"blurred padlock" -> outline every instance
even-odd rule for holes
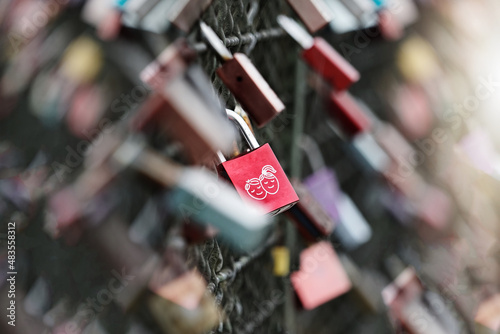
[[[223,319],[224,315],[215,302],[214,298],[210,294],[205,294],[200,304],[196,309],[190,310],[176,304],[159,296],[155,295],[149,297],[147,303],[149,309],[154,319],[157,323],[164,333],[172,333],[195,334],[208,332],[218,325]]]
[[[359,80],[360,76],[359,72],[346,60],[326,41],[320,37],[314,38],[310,35],[294,20],[284,15],[278,15],[278,22],[283,29],[303,48],[302,57],[310,67],[318,73],[337,90],[342,91],[346,89]]]
[[[184,40],[179,40],[163,51],[158,58],[141,73],[141,79],[153,88],[158,94],[150,97],[137,114],[133,121],[133,128],[142,130],[152,125],[159,125],[169,134],[181,142],[186,150],[191,161],[195,163],[207,163],[213,161],[219,151],[230,153],[235,136],[235,132],[223,114],[223,107],[213,91],[210,83],[199,66],[191,62],[195,55]]]
[[[424,334],[428,333],[443,334],[447,333],[442,325],[425,305],[421,299],[424,292],[424,288],[414,269],[412,268],[407,268],[396,277],[393,283],[386,287],[382,292],[383,300],[390,310],[389,314],[393,319],[397,328],[401,326],[409,333],[414,334]]]
[[[368,131],[371,127],[371,122],[370,120],[357,102],[348,92],[344,91],[340,92],[332,91],[328,97],[328,101],[329,113],[338,123],[345,134],[351,137]]]
[[[222,157],[219,158],[223,161],[218,167],[219,173],[228,178],[236,189],[240,196],[248,203],[254,203],[264,208],[266,212],[275,215],[291,208],[299,199],[269,144],[260,146],[243,118],[235,112],[231,110],[226,110],[229,119],[234,122],[249,145],[250,152],[241,155],[231,160],[227,161]]]
[[[332,246],[329,242],[324,241],[315,244],[302,251],[300,258],[300,270],[291,274],[291,282],[304,308],[308,310],[313,309],[347,292],[351,289],[351,283],[347,275],[344,270],[340,261]]]
[[[188,268],[187,261],[187,256],[186,243],[179,236],[170,236],[166,247],[163,253],[163,258],[161,263],[155,270],[150,280],[148,285],[151,290],[161,297],[189,310],[195,310],[199,305],[207,288],[207,284],[197,269]]]
[[[273,270],[273,274],[276,276],[283,277],[288,275],[290,271],[290,252],[288,248],[284,246],[275,246],[272,250],[272,254],[274,265]]]
[[[335,224],[336,228],[334,233],[341,241],[344,246],[348,249],[353,249],[358,247],[366,242],[371,238],[372,232],[370,226],[349,197],[341,191],[334,171],[326,166],[319,148],[316,142],[311,138],[307,136],[303,136],[300,142],[300,146],[304,151],[312,167],[313,171],[311,175],[304,179],[304,183],[310,193],[321,206]]]
[[[286,108],[283,103],[255,67],[248,57],[242,53],[237,53],[233,56],[223,43],[211,28],[203,22],[201,22],[201,28],[203,35],[208,42],[223,60],[225,62],[216,71],[217,74],[246,111],[256,123],[258,127],[263,127]]]
[[[323,0],[287,0],[288,3],[294,10],[298,15],[302,21],[308,28],[309,32],[314,33],[316,32],[325,26],[332,20],[332,16],[329,11]]]
[[[309,240],[315,240],[322,237],[329,236],[333,231],[335,224],[331,217],[325,212],[323,208],[312,195],[304,184],[298,180],[292,178],[292,184],[299,197],[299,202],[285,213],[297,226],[302,235]]]
[[[322,207],[325,212],[330,216],[333,222],[338,222],[340,217],[336,205],[340,191],[335,176],[334,171],[327,167],[324,160],[320,149],[317,143],[310,137],[306,135],[303,135],[299,143],[308,160],[313,172],[312,174],[305,178],[303,182],[311,194]]]

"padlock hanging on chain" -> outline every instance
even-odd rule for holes
[[[292,179],[292,184],[299,197],[299,202],[285,213],[295,224],[303,236],[309,240],[314,241],[320,238],[329,236],[332,232],[335,226],[335,223],[316,199],[310,192],[306,186],[299,179]]]
[[[343,91],[359,80],[360,76],[359,72],[346,60],[326,41],[320,37],[313,37],[294,20],[284,15],[279,15],[277,19],[280,26],[303,48],[302,57],[306,63],[338,91]]]
[[[312,195],[334,222],[336,222],[335,234],[340,240],[346,249],[354,249],[369,241],[372,235],[372,229],[349,196],[342,192],[338,184],[334,171],[327,167],[323,159],[320,148],[314,140],[307,136],[303,136],[300,142],[301,147],[305,153],[313,169],[313,174],[304,179],[304,184]]]
[[[202,34],[208,43],[222,59],[224,63],[216,71],[217,74],[242,106],[248,113],[255,122],[259,128],[264,126],[284,110],[285,106],[253,64],[246,54],[240,53],[231,54],[224,44],[210,27],[203,22],[200,23]]]
[[[293,206],[299,199],[294,189],[271,148],[267,143],[261,146],[259,144],[243,118],[234,111],[227,109],[226,111],[229,119],[234,122],[249,146],[250,151],[228,161],[221,154],[219,157],[221,163],[218,167],[219,174],[229,179],[239,194],[246,202],[257,204],[263,207],[267,213],[275,215],[287,210]]]
[[[305,31],[296,21],[281,14],[278,18],[278,23],[305,49],[302,53],[302,57],[315,71],[320,76],[330,85],[334,88],[333,89],[320,82],[316,83],[316,88],[327,100],[327,107],[330,114],[342,128],[343,132],[349,136],[353,136],[359,133],[369,130],[371,126],[370,120],[350,94],[346,91],[351,85],[359,80],[360,76],[358,71],[339,54],[330,44],[320,37],[314,38]]]
[[[179,39],[164,50],[157,59],[145,68],[141,73],[141,79],[156,91],[156,95],[152,95],[135,116],[132,123],[135,130],[143,130],[151,125],[159,125],[170,135],[181,143],[186,151],[191,162],[198,164],[211,163],[219,151],[226,153],[231,151],[236,134],[233,128],[226,118],[223,105],[214,92],[210,82],[199,65],[193,62],[196,55],[184,39]]]
[[[330,243],[326,241],[322,241],[315,244],[302,251],[300,255],[300,270],[291,274],[291,282],[298,297],[304,309],[311,310],[349,291],[352,286],[350,281],[335,251]]]

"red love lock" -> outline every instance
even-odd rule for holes
[[[294,189],[271,148],[268,144],[260,146],[250,129],[242,117],[232,110],[226,110],[229,119],[236,124],[249,146],[251,151],[226,162],[221,156],[222,163],[218,168],[219,174],[229,179],[239,194],[244,200],[257,203],[264,207],[268,213],[275,215],[284,211],[292,207],[299,199]]]

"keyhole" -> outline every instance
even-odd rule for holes
[[[238,82],[242,82],[243,79],[242,76],[237,76],[236,79]]]

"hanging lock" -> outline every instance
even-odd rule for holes
[[[191,62],[196,56],[185,40],[179,40],[162,52],[156,60],[145,68],[141,74],[141,79],[155,90],[158,95],[153,95],[139,111],[133,121],[133,128],[142,130],[149,125],[160,125],[163,129],[183,145],[191,161],[195,163],[205,163],[213,161],[219,151],[226,153],[231,151],[235,135],[234,130],[225,117],[224,109],[220,101],[216,96],[208,79],[199,65]]]
[[[424,334],[429,333],[442,334],[450,332],[443,328],[443,325],[424,302],[422,297],[426,290],[413,268],[409,267],[399,274],[395,280],[389,285],[383,289],[382,294],[384,302],[388,308],[390,316],[395,319],[399,326],[403,327],[405,331],[411,334]],[[419,321],[414,320],[417,313]],[[426,326],[421,326],[421,323],[425,323]]]
[[[230,52],[212,29],[203,22],[200,22],[201,28],[204,37],[207,41],[225,62],[216,71],[217,74],[246,111],[250,114],[251,118],[255,121],[258,127],[263,127],[286,108],[283,103],[255,67],[247,55],[240,53],[231,54]]]
[[[308,177],[304,179],[304,183],[310,193],[328,214],[331,219],[337,223],[334,233],[340,240],[346,249],[353,249],[358,247],[368,241],[372,235],[372,231],[370,226],[366,221],[353,202],[346,194],[342,192],[338,184],[334,171],[327,167],[324,161],[320,150],[316,142],[309,137],[303,136],[300,142],[300,146],[305,152],[314,172]]]
[[[315,33],[316,32],[328,24],[333,19],[331,15],[329,10],[323,0],[287,0],[288,3],[298,15],[302,21],[306,26],[311,33]]]
[[[242,134],[249,146],[251,151],[226,162],[223,156],[219,157],[223,162],[218,166],[219,173],[228,178],[234,186],[241,197],[249,203],[256,203],[264,207],[267,212],[273,215],[278,214],[291,208],[299,199],[269,144],[260,146],[250,129],[242,117],[232,110],[226,110],[229,119],[234,122]]]
[[[353,97],[346,91],[337,92],[333,91],[328,95],[329,111],[331,116],[336,119],[340,126],[346,134],[352,137],[358,134],[366,132],[371,128],[371,122],[370,120]]]
[[[273,272],[274,276],[280,277],[284,277],[288,275],[290,271],[290,252],[288,248],[284,246],[275,246],[272,250],[272,255],[274,264],[273,268]]]
[[[346,60],[326,41],[320,37],[313,37],[294,20],[284,15],[279,15],[277,20],[281,27],[294,39],[301,45],[304,50],[301,57],[319,74],[337,90],[344,90],[350,87],[351,85],[359,80],[360,76],[359,72]]]
[[[287,214],[293,221],[297,223],[302,234],[311,241],[322,236],[327,236],[331,234],[335,228],[335,224],[339,219],[339,215],[336,206],[339,190],[335,180],[334,173],[326,167],[320,151],[316,143],[310,137],[303,135],[300,145],[306,154],[314,172],[312,175],[305,179],[303,183],[292,179],[292,183],[299,196],[300,200],[297,206],[291,209]]]
[[[288,211],[285,213],[297,226],[302,235],[307,239],[313,241],[322,237],[329,236],[334,229],[335,223],[309,191],[307,187],[303,183],[296,179],[292,179],[292,184],[300,199],[298,203]]]
[[[308,310],[313,309],[347,292],[351,289],[351,283],[335,251],[329,242],[325,241],[315,244],[302,251],[300,255],[300,270],[291,274],[291,282],[304,308]]]
[[[313,87],[325,100],[325,107],[330,116],[334,120],[337,127],[336,131],[340,130],[341,134],[349,139],[352,139],[362,133],[366,133],[372,128],[372,121],[360,102],[356,101],[347,91],[338,91],[333,89],[325,82],[321,80],[311,80],[310,82]]]

